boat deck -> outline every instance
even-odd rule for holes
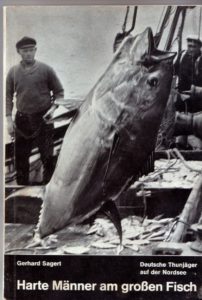
[[[117,245],[106,242],[106,238],[102,238],[95,234],[93,235],[87,235],[86,233],[89,229],[88,225],[77,226],[73,227],[67,227],[59,232],[57,234],[57,242],[50,244],[48,249],[41,247],[26,249],[27,246],[31,244],[32,240],[32,235],[35,227],[34,225],[20,224],[6,224],[5,229],[5,234],[6,238],[5,243],[5,254],[30,255],[99,255],[117,255]],[[143,256],[148,255],[152,255],[152,251],[159,243],[159,241],[155,241],[147,243],[147,239],[144,246],[143,240],[141,245],[135,243],[131,244],[131,248],[128,246],[124,246],[124,249],[118,255],[124,255],[135,256],[139,255]],[[180,255],[185,256],[198,256],[202,254],[192,250],[189,246],[189,243],[180,243],[176,246],[182,251]],[[98,243],[96,248],[96,242]]]
[[[122,217],[123,239],[123,249],[119,255],[151,255],[158,244],[163,241],[166,241],[176,216],[180,214],[182,210],[198,176],[201,176],[202,165],[202,161],[183,161],[179,159],[160,159],[155,162],[155,171],[141,178],[131,186],[129,190],[125,192],[117,202]],[[34,230],[38,221],[38,217],[41,205],[41,200],[36,199],[26,200],[21,198],[12,200],[6,201],[5,248],[6,254],[41,254],[66,255],[70,254],[105,255],[116,255],[119,242],[116,230],[111,222],[102,217],[98,218],[93,227],[88,224],[69,226],[56,233],[53,237],[46,240],[48,246],[42,247],[26,248],[31,244]],[[181,255],[194,256],[201,255],[189,247],[190,241],[186,243],[178,243],[177,246],[180,250]],[[12,186],[7,186],[6,190],[8,195],[12,190]],[[144,202],[146,199],[146,209]]]

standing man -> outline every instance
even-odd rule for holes
[[[178,89],[179,93],[177,99],[176,106],[176,110],[181,113],[176,120],[180,121],[180,128],[182,135],[178,136],[176,140],[176,145],[180,148],[186,149],[189,146],[187,142],[187,136],[183,135],[183,129],[186,135],[186,129],[189,124],[187,124],[187,120],[191,120],[193,116],[191,115],[194,113],[198,113],[202,111],[202,95],[201,91],[202,87],[202,62],[201,49],[202,43],[200,39],[196,36],[187,36],[187,50],[182,54],[178,68],[177,72],[179,77],[179,82]],[[199,141],[197,143],[201,148],[201,142]]]
[[[196,91],[195,86],[202,87],[202,62],[201,49],[202,43],[200,39],[196,36],[187,36],[187,50],[183,53],[180,61],[178,73],[179,77],[179,83],[178,90],[180,94],[177,102],[176,109],[180,111],[197,112],[202,110],[202,102],[201,98]]]
[[[33,141],[37,147],[38,147],[43,165],[44,170],[43,177],[43,184],[47,183],[50,179],[53,171],[53,125],[46,124],[44,120],[44,115],[49,111],[54,109],[54,100],[60,98],[64,98],[64,91],[60,82],[53,69],[49,66],[36,60],[35,59],[36,49],[36,40],[30,37],[24,37],[16,43],[16,48],[18,53],[22,59],[20,63],[9,70],[6,82],[6,113],[8,132],[12,137],[15,135],[15,158],[17,177],[17,184],[21,185],[25,185],[29,184],[29,158],[32,148]],[[14,123],[12,118],[13,102],[14,93],[16,96],[16,106],[17,110]]]

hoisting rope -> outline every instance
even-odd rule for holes
[[[183,8],[178,6],[175,11],[175,12],[172,23],[169,33],[166,43],[164,50],[168,51],[170,50],[173,39],[174,34],[177,26],[177,24],[181,11]]]
[[[181,12],[182,16],[181,21],[181,25],[180,23],[179,27],[176,37],[172,42],[171,47],[171,49],[173,45],[176,40],[178,41],[178,56],[176,60],[179,59],[180,55],[181,55],[182,47],[182,34],[184,27],[185,20],[186,16],[186,9],[183,9]]]
[[[155,36],[156,35],[157,35],[160,30],[159,29],[161,22],[162,21],[165,10],[165,6],[164,6],[162,11],[157,27]],[[165,20],[165,15],[164,18]],[[162,28],[162,25],[161,26]]]
[[[201,28],[201,19],[202,11],[202,7],[200,7],[199,12],[199,28],[198,37],[200,40]]]
[[[147,214],[147,200],[146,202],[147,192],[149,196],[148,190],[145,190],[145,184],[148,182],[152,181],[161,180],[163,174],[172,169],[179,159],[183,165],[189,170],[193,172],[195,172],[199,174],[202,174],[202,173],[201,169],[194,168],[190,166],[177,148],[173,148],[166,151],[167,156],[168,160],[164,168],[159,168],[154,171],[146,176],[145,176],[134,184],[133,186],[136,190],[139,189],[141,190],[142,199],[143,203],[144,211],[143,210],[142,224]],[[187,225],[189,225],[182,220],[178,217],[174,218],[174,222],[169,234],[166,240],[168,239],[176,223],[181,222]],[[170,160],[173,158],[174,162]]]
[[[126,13],[123,25],[122,26],[122,30],[124,33],[126,29],[126,25],[128,17],[129,10],[129,6],[127,6],[126,11]]]
[[[173,10],[171,6],[168,6],[165,14],[164,19],[163,16],[163,15],[165,11],[165,6],[164,8],[161,14],[161,15],[157,28],[156,33],[154,38],[155,40],[155,45],[157,48],[159,44],[162,37],[162,35],[165,29],[168,25],[169,20],[171,15],[172,15],[173,11]],[[163,18],[163,22],[162,19],[162,17]],[[161,22],[161,27],[160,25]],[[159,28],[160,26],[160,30]]]
[[[172,169],[179,159],[183,165],[189,170],[197,173],[200,174],[202,173],[201,168],[194,168],[190,166],[177,148],[173,148],[166,151],[168,159],[168,161],[165,166],[157,169],[146,176],[145,176],[136,182],[133,186],[133,188],[138,189],[140,186],[142,189],[142,185],[151,181],[155,181],[162,177],[162,175],[166,173],[168,170]],[[171,160],[172,157],[174,160],[174,162],[172,161]]]
[[[125,35],[126,36],[130,34],[130,32],[132,32],[135,26],[137,14],[137,6],[134,7],[133,18],[131,27],[127,32],[126,29],[127,21],[130,8],[131,7],[127,6],[126,11],[126,13],[123,25],[122,26],[122,30]]]
[[[114,41],[113,46],[114,53],[119,46],[124,38],[128,36],[133,30],[135,26],[137,14],[137,6],[134,7],[134,10],[132,23],[131,28],[127,31],[126,32],[126,28],[128,17],[130,7],[128,6],[127,5],[126,12],[123,25],[122,26],[122,32],[117,33],[117,34]]]

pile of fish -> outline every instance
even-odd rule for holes
[[[142,222],[141,218],[134,216],[130,216],[123,219],[121,222],[123,233],[123,239],[122,243],[123,247],[128,248],[134,251],[138,252],[141,248],[141,246],[145,246],[155,241],[163,241],[168,238],[173,227],[173,223],[174,219],[170,218],[165,218],[159,219],[159,217],[152,219],[145,218]],[[95,220],[94,225],[89,229],[88,234],[94,233],[99,237],[98,241],[92,243],[91,246],[96,248],[105,249],[116,248],[119,244],[119,240],[116,236],[112,225],[107,219],[99,218]]]
[[[202,161],[187,161],[185,162],[180,159],[170,159],[169,161],[166,159],[160,159],[155,161],[155,171],[148,174],[147,176],[142,176],[134,185],[134,189],[139,183],[143,183],[145,188],[148,190],[150,188],[177,188],[192,189],[195,181],[201,172],[202,168]]]
[[[113,225],[107,218],[96,218],[93,225],[86,231],[86,226],[80,225],[72,227],[72,231],[76,234],[80,233],[83,235],[91,236],[87,243],[81,240],[78,241],[76,246],[69,246],[65,245],[55,250],[51,253],[50,251],[48,254],[72,254],[76,255],[87,254],[91,253],[95,248],[99,251],[103,251],[113,249],[117,255],[125,249],[128,249],[133,252],[141,254],[142,250],[146,247],[152,247],[152,242],[157,242],[164,241],[168,240],[175,224],[175,219],[171,218],[162,218],[162,216],[157,216],[156,218],[152,219],[145,218],[144,221],[142,218],[135,216],[129,216],[129,217],[122,219],[121,223],[123,232],[123,237],[122,246],[119,245],[120,242]],[[48,237],[49,242],[51,240],[50,244],[48,248],[51,249],[57,239],[53,241],[52,239],[53,235]]]

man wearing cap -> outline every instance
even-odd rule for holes
[[[182,54],[180,62],[178,71],[179,81],[178,89],[179,93],[176,104],[176,111],[190,114],[190,118],[192,118],[192,114],[202,111],[202,91],[201,93],[202,85],[202,62],[201,49],[202,43],[200,39],[196,36],[192,35],[187,37],[187,50]],[[187,138],[183,136],[177,137],[177,145],[181,148],[187,148]],[[182,115],[182,121],[187,119]],[[182,130],[183,131],[183,124],[180,124]],[[186,120],[184,126],[187,127]],[[199,140],[199,147],[201,147],[200,142]]]
[[[15,133],[15,158],[17,177],[17,184],[24,185],[29,184],[29,157],[34,143],[39,149],[44,169],[43,179],[43,183],[47,183],[51,176],[53,169],[53,143],[52,139],[53,131],[53,125],[46,124],[44,120],[44,116],[46,113],[54,108],[54,100],[60,98],[64,98],[64,90],[54,70],[49,66],[36,60],[35,61],[36,47],[36,40],[30,37],[24,37],[16,43],[16,48],[18,53],[22,59],[20,63],[9,70],[6,82],[6,112],[8,132],[13,137]],[[13,101],[14,94],[16,97],[16,106],[17,110],[14,123],[12,119]]]
[[[197,89],[196,87],[202,87],[202,61],[201,50],[202,43],[200,39],[196,36],[187,36],[187,49],[182,55],[180,62],[178,74],[179,76],[179,82],[178,89],[181,96],[178,100],[182,100],[178,104],[177,108],[181,111],[187,110],[190,112],[196,112],[202,109],[202,102],[198,96]]]

